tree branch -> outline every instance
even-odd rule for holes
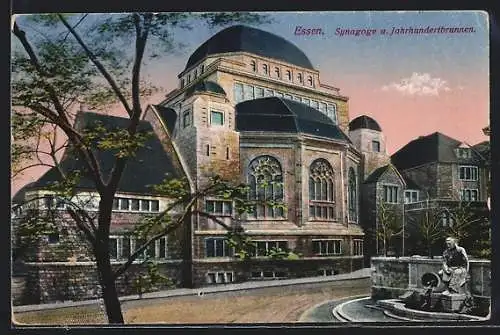
[[[91,50],[87,46],[75,30],[66,20],[61,14],[57,14],[59,18],[83,49],[89,58],[101,73],[107,81],[118,98],[129,115],[132,115],[132,111],[125,97],[122,93],[116,82]]]

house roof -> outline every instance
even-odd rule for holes
[[[186,94],[186,95],[190,95],[194,93],[195,92],[210,92],[219,94],[226,95],[226,93],[222,87],[218,84],[212,81],[202,81],[200,82],[199,82],[187,89]]]
[[[153,134],[137,152],[135,157],[131,157],[124,171],[118,186],[118,191],[130,193],[142,193],[153,194],[151,186],[161,183],[166,177],[177,178],[181,176],[182,172],[175,169],[170,156],[165,152],[159,139],[153,132],[153,129],[150,123],[146,121],[140,121],[138,130],[143,131],[152,132]],[[76,116],[76,123],[81,127],[86,127],[90,126],[96,122],[101,122],[106,129],[123,128],[129,124],[129,119],[114,116],[99,114],[91,112],[82,112]],[[96,154],[104,179],[108,179],[114,164],[115,156],[109,149],[105,151],[97,151]],[[43,189],[60,180],[60,176],[57,168],[52,168],[29,187],[35,189]],[[60,163],[61,168],[66,171],[84,170],[84,163],[76,157],[65,154]],[[93,181],[90,178],[82,177],[77,187],[81,189],[95,189]]]
[[[382,132],[381,128],[377,122],[372,118],[366,115],[362,115],[352,120],[349,124],[349,130],[352,131],[358,129],[369,129]]]
[[[461,144],[461,142],[439,132],[436,132],[429,135],[420,137],[408,143],[391,156],[391,162],[400,170],[406,169],[431,162],[452,163],[457,162],[457,157],[454,150]]]
[[[376,169],[365,179],[364,183],[368,184],[369,183],[373,183],[377,182],[382,175],[386,172],[389,167],[389,165],[385,165]]]
[[[318,110],[299,102],[277,97],[263,98],[245,101],[240,103],[235,106],[236,114],[236,129],[239,131],[262,131],[292,133],[302,133],[344,141],[350,143],[349,139],[335,123],[328,117]]]
[[[219,32],[202,44],[191,54],[186,65],[185,70],[186,70],[207,56],[214,54],[236,52],[240,51],[252,53],[261,56],[275,59],[305,68],[314,69],[308,57],[295,45],[281,37],[259,29],[241,25],[236,25],[227,28]]]
[[[173,130],[174,130],[177,119],[177,114],[175,110],[171,108],[158,105],[154,105],[155,109],[157,110],[160,117],[165,124],[169,133],[172,134]]]

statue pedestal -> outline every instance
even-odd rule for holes
[[[466,298],[466,294],[442,294],[441,297],[441,302],[443,307],[443,311],[446,312],[459,312]]]

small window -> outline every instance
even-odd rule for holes
[[[286,79],[289,81],[293,80],[292,79],[291,71],[289,70],[287,70],[286,73]]]
[[[226,160],[229,160],[230,158],[230,151],[229,147],[226,147]]]
[[[260,87],[256,87],[255,90],[255,98],[263,98],[264,96],[264,89]]]
[[[267,64],[263,64],[262,68],[263,74],[264,74],[268,75],[269,73],[268,66]]]
[[[111,259],[114,260],[118,259],[118,239],[114,237],[110,237],[109,240],[109,254]]]
[[[187,76],[187,83],[190,83],[191,81],[191,77],[189,73]]]
[[[313,86],[313,80],[312,76],[308,76],[308,84],[309,86]]]
[[[183,114],[183,123],[184,129],[192,124],[192,115],[191,110],[185,110]]]
[[[380,152],[380,142],[375,140],[373,141],[372,142],[372,151],[375,152]]]
[[[196,68],[194,71],[193,79],[197,78],[198,73]]]
[[[210,156],[210,145],[208,144],[206,144],[205,148],[206,152],[206,156]]]
[[[281,76],[280,69],[277,67],[275,67],[274,72],[277,78],[281,78]]]
[[[185,80],[183,79],[181,79],[181,88],[184,88],[185,84]]]
[[[141,210],[142,211],[149,211],[149,201],[147,200],[140,200]]]
[[[301,73],[298,73],[297,76],[297,81],[302,84],[303,82],[303,78]]]
[[[211,112],[211,118],[210,120],[212,125],[223,125],[224,123],[224,115],[222,112],[212,111]]]
[[[129,210],[130,199],[129,201],[129,199],[121,198],[120,201],[120,210]]]
[[[47,209],[52,209],[54,205],[54,196],[50,195],[47,195],[43,197],[44,203],[44,208]]]
[[[250,63],[251,69],[254,73],[255,71],[256,73],[257,69],[256,61],[252,60]]]
[[[59,234],[58,232],[52,232],[48,234],[48,243],[51,244],[55,244],[59,243],[60,239]]]
[[[416,190],[405,190],[405,204],[412,203],[418,202],[418,193],[420,193]]]
[[[384,185],[383,188],[383,198],[384,202],[389,203],[398,203],[398,187],[396,186],[392,186]]]
[[[119,198],[114,198],[113,201],[113,205],[112,209],[114,210],[118,210],[119,208]]]
[[[154,212],[158,212],[159,210],[159,200],[152,200],[151,203],[151,211]]]
[[[460,180],[477,181],[478,179],[478,168],[475,166],[459,166],[459,178]]]
[[[203,63],[201,66],[200,73],[204,73],[205,67]]]
[[[131,199],[131,210],[135,211],[139,211],[139,199]]]

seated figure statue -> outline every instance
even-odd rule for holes
[[[468,285],[469,261],[465,249],[462,247],[458,246],[456,239],[452,237],[448,237],[446,240],[446,248],[443,253],[443,263],[442,268],[439,272],[446,289],[443,294],[455,293],[468,295]]]

